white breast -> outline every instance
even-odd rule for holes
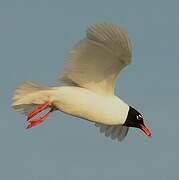
[[[110,96],[110,97],[97,94],[93,92],[83,88],[71,86],[62,86],[64,87],[54,88],[54,91],[55,89],[53,96],[54,101],[54,105],[60,110],[69,114],[83,118],[95,122],[110,125],[121,125],[125,122],[129,110],[129,106],[124,102],[117,97],[115,96]]]

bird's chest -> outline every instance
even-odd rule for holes
[[[66,113],[92,121],[100,123],[112,125],[117,124],[123,124],[126,118],[127,108],[126,104],[121,102],[116,101],[111,98],[107,98],[88,91],[84,91],[80,89],[80,90],[76,91],[76,89],[70,92],[67,90],[62,92],[58,94],[58,98],[56,98],[55,105],[60,110]]]

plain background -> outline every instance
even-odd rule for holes
[[[178,132],[179,120],[178,116],[179,108],[179,84],[178,77],[179,57],[178,53],[179,31],[179,4],[178,0],[89,0],[7,0],[0,0],[0,117],[0,180],[67,180],[71,179],[82,180],[101,179],[105,180],[114,179],[143,179],[147,180],[158,179],[179,179],[179,157]],[[99,133],[94,124],[56,111],[46,122],[30,130],[25,129],[26,123],[25,118],[10,107],[12,95],[15,88],[25,80],[29,80],[51,86],[58,86],[57,77],[63,69],[64,60],[72,46],[85,36],[85,31],[88,26],[99,22],[110,22],[121,26],[127,30],[132,41],[133,47],[133,64],[127,67],[121,74],[117,85],[116,94],[143,113],[147,124],[152,131],[153,137],[150,141],[141,131],[131,128],[127,138],[121,143],[112,140]]]

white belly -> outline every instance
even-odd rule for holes
[[[55,89],[53,97],[53,101],[55,106],[60,110],[66,113],[96,122],[111,125],[116,125],[123,124],[126,120],[129,108],[129,106],[121,100],[115,96],[108,97],[100,95],[86,89],[77,87],[69,86],[63,86],[65,87],[53,88]]]

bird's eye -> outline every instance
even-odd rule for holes
[[[142,120],[143,119],[142,115],[138,114],[140,115],[137,115],[137,120]]]

